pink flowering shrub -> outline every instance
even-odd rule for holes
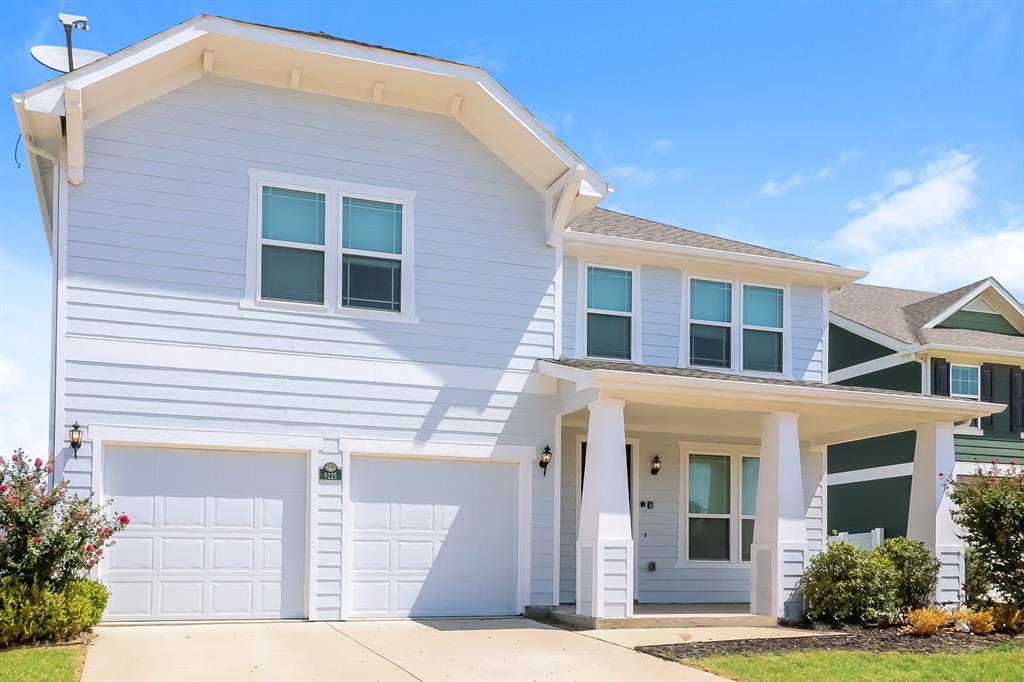
[[[48,489],[48,477],[53,471],[53,458],[46,462],[38,458],[31,460],[19,449],[8,460],[0,456],[0,577],[10,577],[25,585],[45,585],[59,590],[72,581],[85,577],[89,569],[101,560],[105,548],[113,544],[113,536],[129,524],[130,519],[123,513],[110,518],[107,505],[94,506],[91,499],[69,494],[66,480]]]
[[[971,557],[985,573],[992,586],[1010,603],[1019,607],[1024,606],[1024,469],[1013,462],[1008,470],[996,468],[994,460],[991,467],[979,467],[974,475],[948,482],[951,500],[956,505],[952,513],[953,520],[963,528],[961,536],[971,548]]]

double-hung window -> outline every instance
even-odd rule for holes
[[[263,186],[261,195],[260,298],[266,300],[319,304],[323,304],[325,299],[326,215],[326,198],[324,194],[272,186]]]
[[[691,279],[690,284],[689,315],[689,334],[690,364],[696,366],[723,368],[731,368],[732,304],[732,284],[728,282],[699,279]]]
[[[615,268],[588,266],[586,276],[586,353],[588,357],[630,360],[633,355],[633,271]]]
[[[784,340],[783,328],[784,290],[776,287],[744,285],[742,311],[743,322],[742,339],[742,368],[747,371],[783,373]]]
[[[749,561],[755,521],[759,458],[734,454],[690,453],[685,453],[687,500],[685,530],[686,561]]]
[[[256,222],[250,245],[257,264],[247,270],[248,301],[281,306],[303,306],[325,312],[403,321],[414,321],[412,294],[412,192],[323,179],[260,171],[250,171],[254,201],[250,214]]]
[[[980,401],[980,367],[975,365],[950,364],[950,397],[967,398]],[[977,428],[981,425],[977,418],[969,422],[969,426]]]

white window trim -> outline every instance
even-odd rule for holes
[[[579,275],[577,310],[581,311],[577,325],[581,341],[577,344],[576,357],[613,362],[629,362],[642,364],[641,322],[640,305],[641,298],[640,293],[639,268],[586,261],[581,263]],[[587,354],[589,328],[588,318],[590,313],[627,317],[631,319],[630,338],[631,346],[629,359],[613,358],[598,356],[591,356]],[[631,273],[631,312],[627,313],[590,308],[588,304],[588,272],[591,267],[621,271]]]
[[[966,398],[981,401],[981,394],[982,370],[981,365],[964,363],[950,363],[948,383],[951,397]],[[953,389],[953,371],[955,367],[972,368],[977,370],[977,390],[976,394],[956,393]],[[955,426],[954,432],[966,435],[984,435],[984,432],[980,425],[980,419],[976,418],[964,424]]]
[[[738,367],[737,360],[737,348],[735,327],[737,312],[736,298],[735,294],[736,284],[734,280],[696,275],[691,275],[686,278],[683,296],[686,313],[683,317],[684,323],[683,333],[686,338],[680,340],[681,347],[685,347],[685,366],[712,371],[732,371]],[[716,367],[692,363],[690,347],[690,331],[693,324],[722,327],[730,329],[730,367]],[[730,285],[730,322],[722,322],[693,319],[691,302],[692,288],[694,280],[725,283]]]
[[[414,219],[415,191],[356,183],[332,179],[249,168],[248,256],[246,266],[245,295],[239,307],[283,310],[350,318],[409,323],[418,323],[415,306]],[[324,304],[315,304],[261,299],[260,292],[261,248],[264,243],[314,250],[313,245],[262,239],[262,189],[265,185],[324,194],[326,203],[325,230]],[[402,260],[401,312],[345,307],[341,306],[341,280],[342,236],[341,211],[342,199],[347,197],[402,204],[402,254],[385,254],[346,249],[345,253]]]
[[[677,555],[676,568],[720,566],[749,567],[751,562],[742,560],[742,519],[756,519],[755,516],[742,515],[742,458],[760,458],[759,446],[721,443],[710,443],[687,441],[679,441],[680,466],[679,471],[679,502]],[[689,488],[689,454],[697,454],[730,457],[730,513],[721,515],[695,514],[695,518],[728,518],[730,537],[730,560],[689,559]]]
[[[742,373],[753,376],[776,377],[789,377],[791,373],[791,327],[789,310],[790,306],[790,293],[788,285],[783,285],[757,282],[741,281],[738,296],[739,318],[739,328],[737,345],[739,346],[739,363],[737,367]],[[758,370],[748,370],[743,368],[743,333],[746,329],[778,333],[782,334],[782,366],[780,372],[770,372]],[[744,290],[747,286],[774,289],[782,291],[783,299],[783,313],[782,326],[778,328],[746,324],[743,320],[743,294]]]
[[[792,292],[789,284],[750,281],[684,273],[682,277],[683,285],[681,309],[681,324],[679,366],[709,371],[768,378],[793,378],[792,319]],[[781,332],[783,336],[782,373],[768,372],[742,369],[742,332],[744,328]],[[713,326],[729,327],[731,331],[730,358],[730,368],[722,368],[693,364],[690,359],[690,324],[705,324]],[[727,324],[710,321],[691,319],[690,300],[693,280],[728,283],[732,286],[731,313],[731,322]],[[744,286],[754,286],[778,289],[783,290],[783,325],[781,329],[742,324],[742,294]]]

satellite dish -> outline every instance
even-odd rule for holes
[[[62,73],[67,73],[69,70],[67,49],[65,46],[39,45],[31,48],[31,55],[39,62],[49,68]],[[75,69],[83,67],[94,62],[108,55],[101,52],[87,49],[73,48],[73,60]]]

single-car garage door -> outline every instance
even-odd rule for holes
[[[486,615],[507,615],[517,613],[518,500],[517,464],[470,461],[352,457],[350,467],[350,490],[353,514],[350,618]]]
[[[106,616],[108,620],[285,618],[304,616],[305,539],[306,511],[305,456],[296,454],[257,453],[109,446],[104,451],[103,495],[112,501],[112,509],[129,514],[132,523],[116,538],[102,566],[102,577],[112,593]]]

